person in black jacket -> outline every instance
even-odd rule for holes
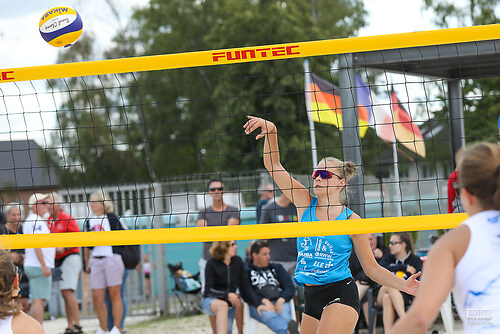
[[[257,240],[251,247],[250,251],[252,259],[245,269],[250,280],[251,289],[245,290],[244,299],[249,305],[250,313],[251,317],[263,323],[274,332],[280,334],[286,334],[288,330],[291,319],[291,310],[289,302],[295,295],[295,288],[290,276],[281,264],[275,263],[270,263],[270,246],[266,241]],[[290,327],[296,329],[296,324],[290,324]]]
[[[392,258],[385,266],[389,271],[393,272],[397,276],[406,279],[412,275],[421,271],[423,263],[419,257],[414,254],[414,247],[411,235],[407,233],[396,233],[391,236],[389,243],[389,247]],[[395,318],[395,311],[401,318],[405,313],[405,306],[409,305],[413,297],[390,287],[382,286],[377,297],[377,304],[383,306],[383,314],[384,332],[388,332],[393,327]]]
[[[238,332],[243,334],[243,323],[242,319],[243,311],[243,306],[240,295],[236,293],[238,288],[242,291],[249,288],[249,284],[244,267],[244,263],[240,257],[236,256],[237,248],[235,241],[218,241],[213,243],[210,249],[210,254],[212,257],[207,263],[205,270],[205,277],[206,283],[201,304],[203,311],[209,315],[212,326],[213,332],[219,334],[231,333],[232,325],[236,313]]]

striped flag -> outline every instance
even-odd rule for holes
[[[373,128],[375,130],[378,137],[387,142],[395,142],[396,138],[393,126],[393,119],[390,110],[387,105],[380,102],[377,97],[366,83],[361,78],[358,74],[356,74],[357,96],[359,108],[366,108],[368,113],[368,126]]]
[[[419,127],[414,123],[409,114],[399,100],[395,91],[391,90],[390,100],[391,98],[391,106],[394,122],[394,128],[397,140],[408,149],[425,158],[426,154],[424,139]]]
[[[309,86],[305,93],[306,97],[306,104],[315,122],[324,123],[333,125],[342,130],[342,120],[341,99],[336,86],[329,82],[312,73],[305,73],[310,76]],[[360,137],[364,137],[365,134],[368,127],[368,122],[369,112],[366,106],[360,106],[358,103],[358,122]]]

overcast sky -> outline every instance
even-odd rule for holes
[[[64,49],[55,48],[46,43],[39,34],[38,25],[41,15],[48,9],[62,3],[77,10],[82,17],[84,25],[84,32],[94,31],[99,38],[104,48],[113,36],[112,32],[121,24],[125,24],[133,6],[144,5],[148,0],[29,0],[20,0],[14,5],[4,6],[0,12],[0,44],[2,52],[0,52],[0,68],[5,68],[51,64],[55,62],[58,50],[64,53]],[[367,20],[368,26],[360,31],[360,36],[366,36],[427,30],[434,28],[428,15],[421,12],[422,0],[365,0],[365,6],[369,14]],[[121,22],[112,14],[108,3],[114,3],[120,10]]]

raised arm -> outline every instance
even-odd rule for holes
[[[264,137],[263,161],[265,167],[273,179],[285,196],[293,202],[297,208],[304,208],[308,206],[312,197],[308,190],[288,173],[282,165],[280,161],[280,154],[278,145],[277,128],[274,123],[254,116],[248,116],[248,121],[244,124],[245,133],[249,134],[261,127],[261,133],[257,134],[256,139],[257,140]]]

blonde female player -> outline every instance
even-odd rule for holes
[[[397,322],[391,333],[421,333],[431,326],[448,294],[452,289],[455,306],[464,326],[465,333],[500,333],[500,145],[483,142],[466,149],[457,162],[459,179],[455,186],[460,192],[460,199],[469,217],[459,226],[442,237],[432,248],[424,264],[422,285],[407,314]]]
[[[396,276],[378,265],[374,258],[366,235],[341,235],[335,236],[297,238],[298,256],[294,279],[297,284],[305,287],[305,309],[300,334],[321,333],[352,333],[358,319],[360,307],[357,288],[352,278],[348,265],[348,261],[353,244],[364,271],[371,279],[379,283],[414,295],[419,284],[416,279],[421,273],[414,274],[406,281]],[[277,139],[277,128],[272,122],[248,115],[248,120],[244,127],[245,133],[249,134],[260,128],[262,132],[256,136],[256,140],[265,137],[263,157],[265,167],[281,190],[296,206],[301,222],[336,220],[352,220],[361,218],[341,203],[341,194],[345,191],[346,181],[354,175],[356,168],[352,162],[343,162],[335,158],[326,158],[320,161],[313,174],[314,182],[314,196],[300,183],[291,176],[281,165]]]

